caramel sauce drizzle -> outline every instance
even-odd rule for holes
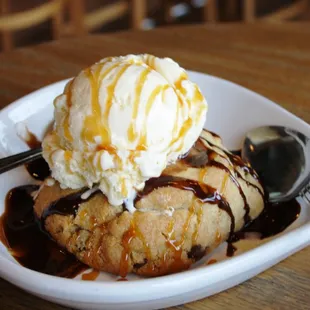
[[[200,204],[198,204],[198,209],[196,210],[197,222],[194,232],[192,236],[192,245],[195,245],[197,243],[197,239],[199,234],[199,227],[200,229],[203,213],[203,206],[200,202]]]
[[[133,214],[131,221],[129,229],[123,234],[122,241],[123,250],[121,255],[119,276],[120,275],[124,279],[128,273],[129,257],[131,252],[130,247],[131,241],[132,243],[133,238],[138,238],[142,242],[146,256],[147,260],[145,266],[146,264],[147,271],[151,274],[153,270],[152,269],[151,264],[149,263],[152,259],[151,250],[149,245],[146,241],[144,236],[140,230],[137,224],[137,218],[141,212],[137,211]]]
[[[178,93],[175,94],[178,96],[180,105],[183,105],[184,98],[188,105],[189,109],[191,108],[192,103],[194,103],[205,100],[204,99],[204,98],[198,87],[199,86],[195,86],[195,92],[193,98],[190,100],[185,97],[187,92],[185,88],[182,86],[182,82],[186,80],[188,80],[188,76],[184,71],[180,76],[179,78],[174,84],[175,89],[179,91],[184,97],[182,99]],[[177,134],[173,140],[172,139],[171,145],[175,143],[175,142],[179,140],[181,141],[181,137],[183,137],[182,144],[181,142],[178,151],[179,151],[183,148],[184,144],[184,138],[190,128],[192,127],[193,121],[191,118],[188,118],[183,124],[180,130],[178,136]],[[204,109],[202,105],[197,113],[197,115],[195,121],[196,122],[199,120]]]
[[[182,246],[184,245],[186,234],[190,226],[190,223],[195,211],[195,205],[194,201],[193,201],[189,210],[188,215],[183,225],[181,236],[180,240],[176,240],[174,228],[174,222],[173,218],[169,223],[168,228],[168,237],[166,241],[166,245],[170,248],[173,253],[173,263],[169,266],[167,261],[167,257],[168,256],[164,255],[164,266],[169,267],[172,272],[176,272],[182,270],[186,264],[185,263],[182,259]]]
[[[207,264],[208,265],[210,265],[215,263],[218,261],[216,259],[212,259],[208,261]]]
[[[134,222],[135,228],[136,237],[140,239],[143,244],[144,250],[145,254],[146,252],[147,265],[150,266],[150,264],[148,262],[152,260],[152,257],[150,245],[147,243],[144,236],[140,230],[137,224]],[[138,215],[137,210],[134,215],[134,221],[136,220],[136,215],[137,213]]]
[[[229,159],[233,164],[234,165],[240,168],[247,174],[249,174],[258,181],[260,182],[259,178],[256,172],[250,165],[246,163],[238,156],[214,144],[205,138],[201,136],[200,137],[199,139],[201,139],[208,143],[211,147],[216,148],[220,150],[226,154]],[[260,188],[244,179],[242,175],[235,168],[235,172],[246,182],[247,182],[249,186],[253,186],[254,187],[260,192],[263,197],[264,195]],[[219,136],[214,133],[210,132],[215,138],[219,138]],[[223,157],[220,153],[218,155]],[[204,131],[209,132],[205,130],[204,128]]]
[[[68,112],[65,118],[63,126],[64,130],[64,135],[67,140],[71,142],[73,141],[73,139],[71,133],[69,129],[69,112]]]
[[[109,142],[109,132],[107,128],[107,124],[102,125],[101,118],[101,108],[99,102],[99,92],[98,77],[98,73],[93,74],[90,68],[89,68],[84,72],[88,78],[90,82],[91,92],[91,101],[92,111],[91,115],[86,115],[82,132],[82,138],[84,141],[94,143],[93,137],[99,134],[101,138],[101,143],[106,146]]]
[[[180,105],[178,101],[177,106],[176,117],[174,125],[172,132],[172,137],[173,137],[172,141],[169,145],[170,148],[174,143],[175,143],[178,136],[179,122],[181,112],[180,109]]]
[[[118,71],[113,80],[111,84],[107,87],[108,97],[105,111],[104,112],[104,121],[107,125],[108,127],[108,119],[110,112],[111,106],[112,108],[112,103],[113,97],[115,93],[115,89],[119,80],[120,80],[122,76],[125,72],[131,65],[130,63],[123,65],[123,67]],[[106,76],[105,72],[101,78],[100,79],[99,84],[100,86],[102,79]],[[115,67],[119,66],[120,65],[115,65]]]
[[[202,183],[204,183],[204,178],[208,170],[207,168],[203,168],[205,169],[201,169],[199,173],[199,181]]]
[[[129,259],[130,254],[131,252],[130,248],[130,244],[132,240],[136,235],[136,233],[135,228],[133,222],[132,224],[131,222],[130,227],[124,234],[122,240],[123,251],[122,251],[120,263],[119,275],[123,278],[125,278],[128,273]]]
[[[100,271],[93,269],[93,270],[87,273],[82,274],[82,280],[87,281],[93,281],[97,279],[100,273]]]
[[[186,80],[188,80],[188,75],[184,72],[183,71],[179,78],[174,84],[175,88],[179,91],[180,91],[181,94],[185,96],[186,94],[186,89],[182,86],[182,82]]]
[[[157,96],[161,93],[163,94],[169,87],[169,85],[163,85],[165,86],[159,85],[153,90],[147,101],[145,109],[145,119],[144,128],[143,128],[137,148],[137,150],[145,150],[147,147],[147,131],[146,126],[147,128],[148,117],[153,106]]]
[[[182,251],[181,247],[174,243],[177,243],[175,236],[174,225],[174,219],[171,219],[171,220],[168,225],[167,230],[167,235],[166,244],[168,248],[172,251],[174,255],[173,258],[173,264],[168,265],[170,264],[169,263],[167,257],[167,253],[163,256],[165,269],[168,269],[170,265],[172,266],[174,272],[176,271],[184,265],[182,259],[181,260]]]
[[[240,178],[242,180],[249,186],[251,186],[257,190],[265,201],[265,195],[259,187],[244,179],[240,173],[236,168],[237,166],[251,174],[255,178],[257,178],[257,174],[252,168],[247,166],[238,156],[232,154],[224,149],[223,149],[218,146],[211,143],[210,141],[203,137],[200,137],[194,147],[200,150],[204,147],[206,152],[206,156],[204,164],[201,160],[199,161],[200,167],[207,166],[213,166],[226,171],[230,178],[234,183],[237,187],[242,198],[244,202],[244,207],[245,211],[244,218],[245,223],[247,223],[251,220],[249,215],[250,209],[246,197],[242,188],[236,177]],[[211,159],[209,161],[210,150],[205,144],[200,141],[203,140],[213,147],[219,149],[225,153],[234,165],[233,168],[235,175],[233,175],[229,168],[228,168],[223,164]],[[222,154],[216,153],[219,157],[225,158]],[[186,158],[184,160],[188,162],[189,158]],[[195,164],[192,159],[191,165]],[[225,185],[222,184],[222,191]],[[227,180],[224,178],[224,182]]]
[[[110,136],[110,132],[108,124],[108,118],[110,110],[112,103],[113,96],[116,85],[118,81],[122,75],[131,64],[126,64],[118,71],[113,80],[111,84],[107,87],[108,97],[105,111],[101,111],[101,107],[99,101],[99,92],[101,83],[104,78],[116,68],[121,65],[117,63],[112,65],[102,73],[101,71],[103,67],[106,63],[104,62],[98,64],[95,73],[92,72],[91,68],[84,70],[85,74],[89,80],[91,89],[91,101],[92,111],[91,115],[87,115],[85,119],[82,134],[82,138],[84,141],[94,143],[93,137],[98,135],[98,132],[101,139],[101,145],[102,149],[109,148],[112,152],[114,149],[111,145]],[[101,119],[103,114],[103,120]]]
[[[145,62],[150,68],[155,69],[155,65],[156,57],[152,55],[148,55],[150,54],[146,55],[145,60]]]
[[[136,121],[140,104],[139,105],[143,88],[147,79],[148,74],[152,72],[150,68],[146,68],[141,74],[137,82],[136,88],[135,91],[135,100],[134,102],[132,116],[130,126],[129,125],[127,136],[128,134],[128,139],[130,142],[134,142],[136,140],[137,136],[136,125]]]
[[[197,102],[205,100],[204,99],[204,97],[198,87],[197,85],[195,88],[195,93],[192,100],[194,101],[192,102]]]
[[[231,220],[230,235],[234,232],[235,226],[235,219],[231,209],[228,203],[224,197],[219,194],[217,190],[206,184],[201,183],[197,181],[174,176],[163,175],[157,178],[152,178],[147,181],[144,188],[142,192],[138,193],[134,203],[136,203],[145,196],[152,192],[154,190],[163,187],[169,187],[169,186],[192,192],[200,202],[205,203],[216,204],[221,209],[225,211],[229,216]]]
[[[101,163],[101,151],[97,152],[96,153],[91,155],[92,157],[93,166],[100,171],[102,170]]]
[[[69,151],[65,151],[64,154],[64,156],[66,167],[65,167],[68,174],[72,174],[72,171],[70,167],[70,162],[72,158],[72,153]]]
[[[126,182],[125,178],[122,178],[121,181],[121,192],[123,196],[123,197],[127,197],[128,192],[126,186]]]
[[[218,231],[216,231],[215,243],[216,242],[218,245],[221,241],[221,237],[222,239],[221,233]]]
[[[71,142],[73,141],[73,138],[69,128],[69,115],[70,117],[69,110],[68,110],[66,115],[64,121],[63,125],[64,135],[67,140]],[[72,89],[74,80],[71,80],[68,84],[65,90],[65,92],[67,99],[67,103],[69,109],[72,105]]]
[[[221,195],[222,194],[225,192],[228,180],[230,176],[230,174],[226,173],[224,177],[224,178],[220,191]]]

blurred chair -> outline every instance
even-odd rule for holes
[[[218,14],[219,16],[218,9],[218,0],[205,0],[205,3],[203,13],[203,21],[213,23],[218,21]],[[164,9],[165,21],[167,24],[171,24],[174,20],[174,19],[171,13],[171,10],[174,4],[175,4],[179,1],[171,0],[161,0],[163,1]],[[191,2],[192,1],[188,0],[187,2]],[[181,2],[185,2],[187,1],[183,1]]]
[[[218,11],[218,5],[217,0],[207,0],[204,6],[204,21],[213,23],[218,21],[219,14]]]
[[[142,23],[145,17],[146,13],[146,4],[147,0],[114,1],[102,7],[88,13],[85,8],[86,4],[86,0],[69,0],[68,7],[69,5],[69,24],[65,31],[67,34],[82,35],[98,28],[108,23],[123,17],[126,13],[130,12],[131,16],[131,24],[132,28],[137,29],[142,29]]]
[[[251,23],[251,22],[260,21],[276,22],[280,22],[292,19],[299,17],[306,13],[309,8],[309,0],[298,0],[292,1],[292,3],[271,13],[258,17],[256,13],[256,7],[259,0],[243,0],[243,18],[244,22]]]
[[[13,41],[13,33],[20,30],[24,30],[35,26],[48,20],[52,20],[52,38],[57,39],[61,36],[77,36],[85,34],[113,21],[117,20],[129,13],[131,20],[131,27],[135,29],[142,29],[142,25],[146,14],[146,4],[147,0],[106,1],[99,0],[94,2],[99,4],[106,3],[101,7],[90,12],[86,11],[86,4],[89,4],[88,0],[45,0],[45,3],[38,5],[37,1],[29,2],[34,8],[28,9],[18,12],[13,12],[10,6],[12,0],[0,0],[0,30],[2,50],[7,51],[12,50],[14,46]],[[65,20],[64,16],[68,17]]]
[[[64,4],[65,0],[55,0],[49,1],[34,8],[24,11],[16,13],[10,13],[10,0],[0,0],[0,32],[2,39],[2,51],[9,51],[13,49],[13,32],[33,27],[43,22],[48,20],[52,20],[52,34],[54,39],[59,38],[61,33]]]

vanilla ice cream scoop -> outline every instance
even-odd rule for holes
[[[84,70],[75,78],[68,83],[63,94],[55,98],[55,121],[54,130],[43,140],[43,155],[50,167],[53,177],[65,188],[98,187],[105,194],[112,205],[119,205],[134,196],[137,190],[142,189],[146,180],[152,177],[158,177],[169,163],[173,162],[188,151],[197,139],[203,127],[207,110],[207,104],[197,85],[188,80],[186,72],[175,62],[168,58],[159,58],[149,55],[130,55],[126,56],[106,58]]]

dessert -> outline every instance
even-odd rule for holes
[[[55,121],[53,129],[42,141],[43,155],[51,171],[51,176],[46,178],[39,188],[31,185],[13,189],[7,196],[7,210],[2,219],[5,244],[13,249],[15,244],[19,261],[32,269],[63,276],[73,276],[86,267],[75,259],[95,269],[109,272],[124,277],[130,272],[145,276],[158,276],[185,270],[223,242],[243,237],[238,232],[261,214],[265,205],[265,194],[256,172],[246,163],[225,148],[219,136],[203,128],[207,111],[207,104],[197,85],[190,81],[184,69],[172,60],[148,55],[129,55],[122,57],[106,58],[84,70],[65,87],[64,93],[55,99]],[[44,249],[42,265],[36,268],[32,248],[36,248],[38,229],[35,218],[39,220],[41,229],[62,248],[72,254],[64,257],[65,252],[56,250],[45,234],[40,240],[40,245],[48,243]],[[27,202],[24,212],[27,216],[21,220],[19,204]],[[26,238],[27,250],[22,241],[24,228]],[[17,252],[22,248],[27,258],[21,259],[23,255]],[[31,209],[36,216],[28,216]],[[41,173],[34,173],[39,180]],[[15,231],[14,225],[20,225]]]
[[[199,138],[186,156],[166,168],[160,177],[149,179],[146,183],[144,189],[138,192],[134,202],[136,212],[130,213],[124,205],[113,206],[99,189],[91,193],[87,188],[76,190],[69,189],[63,190],[57,182],[50,184],[45,183],[41,188],[35,202],[35,211],[45,228],[58,243],[76,256],[79,260],[96,269],[106,271],[123,276],[130,272],[146,276],[158,276],[187,269],[191,264],[200,259],[261,213],[264,206],[263,190],[255,173],[236,156],[227,151],[223,146],[220,138],[204,130]]]
[[[240,230],[244,224],[258,216],[264,206],[263,190],[254,172],[224,148],[220,138],[206,131],[201,133],[207,112],[207,104],[197,85],[188,80],[186,72],[171,59],[162,59],[149,55],[130,55],[122,57],[109,57],[84,70],[66,86],[64,93],[55,99],[55,128],[43,140],[43,156],[49,165],[53,179],[46,180],[36,196],[34,210],[43,227],[54,240],[88,266],[125,277],[129,272],[147,276],[158,276],[186,269],[232,235],[236,231]]]

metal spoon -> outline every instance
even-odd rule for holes
[[[274,202],[285,201],[300,196],[308,203],[310,203],[310,139],[301,133],[289,128],[278,126],[267,126],[254,129],[247,133],[241,152],[243,160],[248,161],[256,171],[260,177],[269,195],[269,201]]]
[[[17,167],[23,164],[25,164],[42,157],[42,148],[38,148],[27,151],[14,155],[0,159],[0,174]]]

